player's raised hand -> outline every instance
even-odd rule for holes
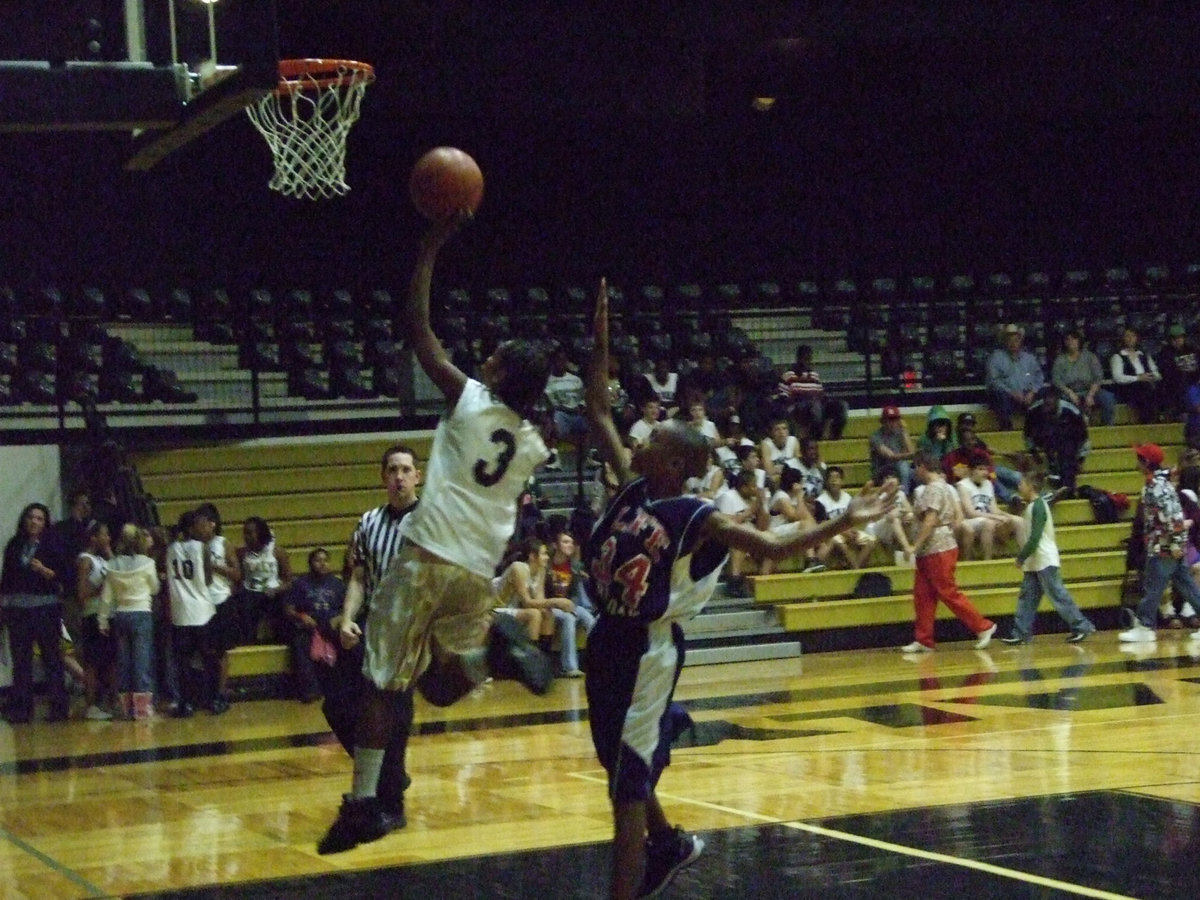
[[[889,478],[880,488],[869,490],[852,499],[845,513],[857,527],[887,516],[896,506],[899,482]]]

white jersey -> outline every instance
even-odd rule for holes
[[[836,500],[830,495],[828,491],[823,491],[817,499],[817,503],[821,505],[825,511],[828,519],[833,520],[840,518],[849,506],[852,498],[848,492],[844,491],[840,492],[839,496]]]
[[[482,383],[469,378],[454,409],[437,426],[426,471],[421,504],[402,521],[401,530],[407,540],[448,561],[490,580],[516,525],[517,501],[534,469],[546,460],[548,451],[536,428],[495,397]]]
[[[167,548],[166,558],[171,608],[172,624],[176,626],[198,626],[206,624],[215,614],[216,609],[205,581],[204,569],[205,547],[199,540],[190,539],[185,541],[173,541]]]
[[[770,464],[779,465],[787,464],[795,466],[799,461],[800,447],[798,438],[794,435],[788,435],[782,448],[777,445],[773,440],[768,438],[762,442],[763,459],[764,465]]]
[[[963,504],[964,512],[985,513],[991,512],[995,501],[995,494],[993,485],[990,479],[985,479],[982,485],[977,485],[969,478],[962,478],[955,485]]]
[[[819,460],[814,466],[807,466],[801,460],[789,463],[802,473],[805,496],[815,500],[824,490],[827,465]]]
[[[630,426],[629,433],[630,438],[638,445],[646,444],[649,440],[650,435],[657,423],[646,422],[645,419],[639,419]]]
[[[225,539],[222,535],[216,535],[207,543],[207,551],[213,567],[212,576],[212,582],[209,586],[209,592],[214,605],[220,606],[231,594],[232,588],[228,578],[216,571],[215,566],[228,567],[227,547]]]
[[[108,566],[108,561],[94,554],[83,552],[78,555],[82,558],[87,558],[91,564],[88,576],[88,583],[91,588],[99,588],[104,582]],[[100,609],[100,594],[96,594],[88,599],[82,610],[82,616],[97,615]]]
[[[584,401],[584,384],[581,378],[573,373],[567,372],[562,375],[550,375],[547,380],[545,392],[553,408],[570,412],[577,412]]]
[[[242,573],[242,583],[245,590],[260,593],[280,587],[278,560],[275,555],[275,542],[271,538],[264,547],[256,551],[246,548],[241,561]]]

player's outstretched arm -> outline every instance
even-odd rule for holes
[[[888,486],[870,494],[854,498],[843,515],[790,534],[782,535],[738,523],[724,514],[715,512],[708,516],[703,527],[704,537],[730,549],[742,550],[753,556],[779,560],[826,542],[840,533],[884,517],[893,509],[896,501],[896,486]]]
[[[590,428],[590,443],[601,453],[602,457],[612,468],[619,483],[624,484],[632,479],[633,475],[626,458],[616,426],[612,418],[608,390],[609,343],[608,300],[606,280],[602,279],[598,289],[593,328],[594,344],[587,371],[586,388],[586,410]]]
[[[412,277],[402,323],[408,344],[422,368],[452,406],[456,403],[467,381],[466,375],[454,365],[432,328],[430,314],[430,295],[433,271],[438,252],[446,242],[470,216],[464,212],[432,224],[421,240],[416,264]]]

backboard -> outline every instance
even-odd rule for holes
[[[278,84],[278,40],[274,0],[68,0],[49,4],[41,0],[6,0],[0,7],[0,132],[121,130],[134,134],[126,169],[145,170],[264,95]]]

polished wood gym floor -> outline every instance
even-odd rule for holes
[[[698,723],[676,751],[659,791],[672,818],[704,836],[709,848],[665,893],[664,897],[1200,897],[1200,648],[1182,632],[1160,632],[1159,643],[1123,651],[1110,630],[1072,647],[1058,634],[1042,634],[1033,646],[974,651],[969,643],[944,643],[936,653],[909,658],[890,650],[811,654],[800,659],[687,668],[677,693]],[[349,783],[350,761],[325,730],[319,706],[288,701],[240,701],[224,716],[131,723],[0,724],[0,898],[152,897],[559,898],[606,897],[609,814],[603,780],[590,748],[582,681],[559,680],[545,698],[531,697],[512,681],[489,684],[449,711],[419,705],[406,829],[344,854],[320,858],[314,850]]]

